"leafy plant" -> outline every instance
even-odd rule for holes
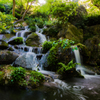
[[[29,83],[30,83],[32,87],[37,87],[40,83],[44,81],[44,77],[43,74],[40,73],[35,71],[31,71],[30,76]]]
[[[62,62],[61,62],[57,64],[61,66],[60,70],[59,68],[57,72],[59,73],[63,73],[65,71],[73,69],[71,68],[75,68],[75,66],[79,63],[73,63],[73,60],[71,60],[68,64],[68,65],[63,64]]]
[[[69,3],[58,1],[59,2],[55,1],[51,6],[51,10],[50,8],[51,13],[54,17],[58,19],[59,22],[64,24],[65,23],[68,21],[69,17],[69,16],[76,15],[77,14],[76,10],[78,6],[77,3],[73,2],[67,2]]]
[[[23,79],[25,78],[26,70],[24,68],[20,67],[16,67],[16,69],[15,67],[11,74],[12,79],[11,80],[12,83],[17,83]]]
[[[9,29],[12,25],[13,27],[13,21],[16,19],[11,15],[5,14],[1,12],[0,13],[0,33],[7,29]]]

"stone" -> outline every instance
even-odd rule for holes
[[[28,38],[26,40],[26,44],[27,46],[31,46],[34,47],[34,46],[38,47],[40,44],[39,40],[40,42],[39,36],[35,33],[31,33],[33,34],[30,34]]]
[[[8,43],[4,42],[6,41],[0,40],[0,49],[3,50],[8,48]]]
[[[19,55],[15,53],[12,51],[5,50],[1,50],[0,53],[0,64],[12,64],[16,59]]]
[[[76,27],[70,23],[69,23],[58,33],[57,37],[58,36],[59,39],[60,37],[69,39],[75,41],[76,43],[83,42],[83,35],[82,30],[81,32],[78,28],[77,30],[77,27]]]
[[[13,39],[8,42],[8,44],[14,45],[23,44],[23,38],[21,37],[17,37]]]

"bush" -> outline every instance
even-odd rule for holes
[[[43,52],[46,52],[52,48],[52,42],[50,41],[45,41],[42,46],[43,48]]]
[[[29,83],[30,83],[32,87],[35,87],[40,86],[38,85],[44,81],[44,77],[43,74],[40,73],[35,71],[31,71],[30,76]]]
[[[11,74],[11,78],[12,76],[11,81],[13,83],[17,83],[21,81],[21,80],[25,78],[26,70],[24,68],[20,67],[16,67],[16,69],[15,67]]]
[[[73,2],[67,2],[69,3],[63,2],[61,2],[57,1],[59,2],[55,1],[51,6],[51,10],[50,8],[51,13],[54,17],[58,19],[59,22],[63,24],[67,22],[68,22],[68,18],[73,15],[76,15],[77,11],[76,13],[77,6],[78,7],[77,3]]]
[[[0,12],[0,33],[5,30],[11,28],[9,27],[13,26],[13,22],[15,18],[11,15],[3,14],[5,13]]]

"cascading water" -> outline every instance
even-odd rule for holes
[[[23,30],[16,32],[16,36],[12,37],[9,41],[10,41],[17,37],[22,37],[23,39],[24,44],[18,45],[15,46],[17,47],[11,46],[15,51],[17,53],[21,55],[22,56],[17,59],[18,61],[16,61],[21,63],[21,65],[19,64],[21,66],[23,63],[19,62],[21,61],[23,54],[25,57],[23,58],[27,58],[26,59],[27,60],[24,60],[24,63],[27,62],[29,64],[29,68],[31,68],[37,70],[36,67],[39,67],[41,68],[37,68],[41,70],[42,68],[43,70],[42,65],[39,64],[39,63],[41,59],[44,55],[43,53],[42,55],[42,47],[33,47],[27,46],[26,47],[25,42],[29,34],[27,34],[31,32],[30,31],[28,27],[29,26],[25,26],[25,30]],[[46,42],[46,39],[45,35],[42,34],[43,30],[44,29],[41,29],[36,25],[35,24],[36,28],[36,34],[39,36],[41,45],[42,45],[45,40]],[[35,60],[34,64],[29,61],[30,59],[27,59],[31,53],[31,56],[33,56],[32,60],[34,58],[35,59],[34,62]],[[16,66],[17,64],[15,60]],[[26,67],[28,68],[28,64]],[[34,66],[35,66],[35,67],[31,67]],[[46,28],[45,26],[44,28]],[[20,60],[18,60],[19,58]],[[41,66],[38,66],[39,65]]]
[[[76,70],[82,74],[80,75],[82,75],[86,78],[97,77],[99,78],[100,77],[99,75],[95,75],[97,74],[92,71],[84,67],[81,62],[80,54],[79,49],[76,49],[78,50],[74,49],[75,59],[76,59],[76,63],[79,63],[79,65],[76,65]],[[74,47],[73,47],[72,48],[76,48]],[[75,47],[77,48],[77,46]],[[99,76],[99,77],[98,77],[98,76]]]
[[[41,44],[45,42],[46,40],[46,39],[45,35],[42,34],[43,30],[44,29],[41,29],[36,25],[35,24],[36,28],[36,33],[39,37],[40,38],[40,42]]]

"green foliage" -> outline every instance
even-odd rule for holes
[[[52,5],[50,11],[53,16],[58,19],[59,22],[64,24],[65,23],[68,21],[69,17],[69,16],[76,15],[76,10],[78,6],[75,2],[67,2],[69,3],[63,2],[59,2],[55,1]]]
[[[44,77],[42,73],[35,71],[31,71],[30,75],[33,77],[38,79],[39,81],[39,82],[44,80]]]
[[[16,67],[16,69],[15,67],[11,74],[12,79],[11,80],[12,83],[17,83],[23,79],[25,78],[26,70],[24,68],[20,67]]]
[[[100,10],[100,0],[91,0],[95,6],[97,6]]]
[[[63,49],[67,47],[69,48],[69,47],[75,43],[74,41],[67,39],[59,39],[56,43],[56,41],[53,42],[53,46],[55,46],[60,45]]]
[[[0,13],[0,32],[2,32],[7,29],[9,29],[12,25],[13,27],[13,22],[15,18],[11,15],[5,14],[1,12]]]
[[[23,38],[21,37],[16,37],[18,38],[14,38],[14,43],[19,43],[17,44],[23,43]]]
[[[42,46],[43,47],[43,51],[45,51],[46,52],[52,48],[52,42],[50,41],[45,41]]]
[[[61,68],[59,68],[57,72],[60,73],[62,73],[68,70],[70,70],[74,68],[76,68],[74,67],[78,64],[77,63],[73,63],[73,60],[71,60],[68,64],[68,65],[63,64],[62,62],[61,62],[57,64],[61,66]]]
[[[36,87],[41,83],[44,81],[44,77],[43,74],[40,73],[35,71],[31,71],[30,76],[31,74],[29,81],[32,87]]]
[[[72,44],[73,46],[74,42],[74,41],[66,39],[61,40],[60,38],[58,41],[54,41],[52,44],[52,49],[51,47],[50,52],[47,59],[48,60],[48,64],[49,66],[53,66],[53,70],[58,70],[58,68],[57,64],[60,62],[61,62],[62,59],[58,58],[60,59],[57,58],[60,52],[61,54],[62,52],[62,51],[67,49],[71,47]]]
[[[5,73],[2,71],[0,71],[0,85],[3,81],[3,78]]]

